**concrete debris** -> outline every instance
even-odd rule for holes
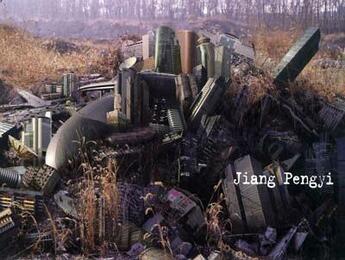
[[[303,37],[291,48],[278,67],[273,80],[262,70],[255,66],[255,49],[235,36],[224,32],[216,34],[205,31],[175,30],[163,25],[155,31],[151,31],[137,40],[123,41],[122,52],[123,61],[114,78],[108,78],[99,73],[85,75],[69,72],[64,73],[58,82],[45,82],[36,95],[23,91],[10,103],[0,107],[0,242],[13,230],[25,247],[70,257],[74,254],[121,259],[284,259],[302,251],[305,256],[319,246],[324,250],[333,239],[334,217],[339,225],[338,231],[344,230],[345,203],[345,141],[342,129],[345,111],[343,99],[339,98],[329,104],[312,93],[298,94],[282,87],[294,80],[317,51],[321,33],[317,28],[308,29]],[[334,184],[317,190],[295,184],[289,185],[286,181],[307,180],[313,178],[318,186],[328,180]]]

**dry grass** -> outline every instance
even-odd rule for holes
[[[26,88],[41,84],[42,82],[58,80],[64,72],[72,71],[78,74],[83,74],[97,72],[111,74],[113,68],[116,64],[117,53],[117,47],[103,44],[94,44],[90,42],[84,42],[78,45],[79,50],[66,54],[61,54],[53,50],[49,50],[43,46],[44,39],[36,38],[24,31],[7,25],[0,25],[0,61],[1,67],[0,74],[0,78],[8,84],[13,86]]]
[[[297,29],[292,29],[288,31],[279,31],[281,30],[272,31],[265,29],[259,29],[255,34],[252,40],[254,42],[256,50],[266,57],[268,57],[275,62],[279,62],[279,61],[293,44],[294,40],[298,38],[301,33],[301,31]]]
[[[119,168],[117,162],[109,159],[108,166],[104,167],[93,160],[90,154],[90,148],[97,144],[93,142],[86,142],[84,137],[80,143],[80,155],[82,162],[81,166],[85,180],[81,186],[79,199],[80,203],[80,224],[80,237],[82,245],[82,253],[87,256],[92,253],[98,252],[102,255],[106,254],[107,248],[114,244],[114,237],[117,227],[117,220],[119,204],[119,193],[117,185],[117,172]]]
[[[344,51],[341,46],[338,48],[322,48],[313,59],[305,68],[297,79],[296,83],[292,87],[293,90],[300,89],[308,90],[328,99],[332,99],[336,94],[345,95],[345,70],[337,68],[329,68],[325,69],[318,65],[315,61],[321,59],[328,59],[337,60],[344,59]],[[298,29],[292,29],[289,31],[270,31],[262,29],[257,32],[253,39],[252,39],[256,47],[258,54],[257,65],[265,70],[272,71],[296,40],[304,32]],[[343,33],[336,35],[322,35],[321,46],[327,46],[334,43],[338,44],[344,37]]]

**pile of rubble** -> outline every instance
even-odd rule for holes
[[[339,97],[331,104],[310,92],[290,92],[289,87],[318,50],[321,32],[316,28],[309,28],[283,58],[272,77],[254,65],[255,50],[233,35],[223,33],[211,34],[207,32],[175,31],[168,27],[163,26],[143,36],[141,40],[122,47],[123,56],[128,58],[121,65],[115,78],[107,82],[99,73],[78,78],[72,73],[65,74],[60,83],[53,83],[42,88],[41,98],[26,92],[19,93],[26,103],[1,106],[0,139],[1,154],[0,182],[4,185],[0,188],[1,248],[8,257],[23,254],[76,256],[111,257],[118,259],[249,259],[253,258],[282,259],[289,257],[336,257],[337,241],[344,241],[344,189],[343,164],[345,160],[345,139],[342,130],[345,112],[345,100]]]

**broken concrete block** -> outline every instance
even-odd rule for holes
[[[307,29],[302,37],[298,39],[296,43],[290,49],[278,65],[275,70],[274,77],[274,84],[278,85],[282,84],[286,84],[295,80],[295,79],[309,62],[312,58],[317,52],[319,48],[320,38],[320,29],[312,27]]]

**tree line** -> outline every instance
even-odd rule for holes
[[[126,19],[146,21],[164,19],[179,20],[192,20],[198,17],[211,17],[220,15],[230,19],[251,24],[285,28],[298,25],[304,27],[312,25],[317,25],[328,31],[345,31],[345,0],[3,0],[0,4],[0,16],[13,19],[28,20],[36,19],[71,20],[86,21],[98,19],[112,19],[121,20]]]

